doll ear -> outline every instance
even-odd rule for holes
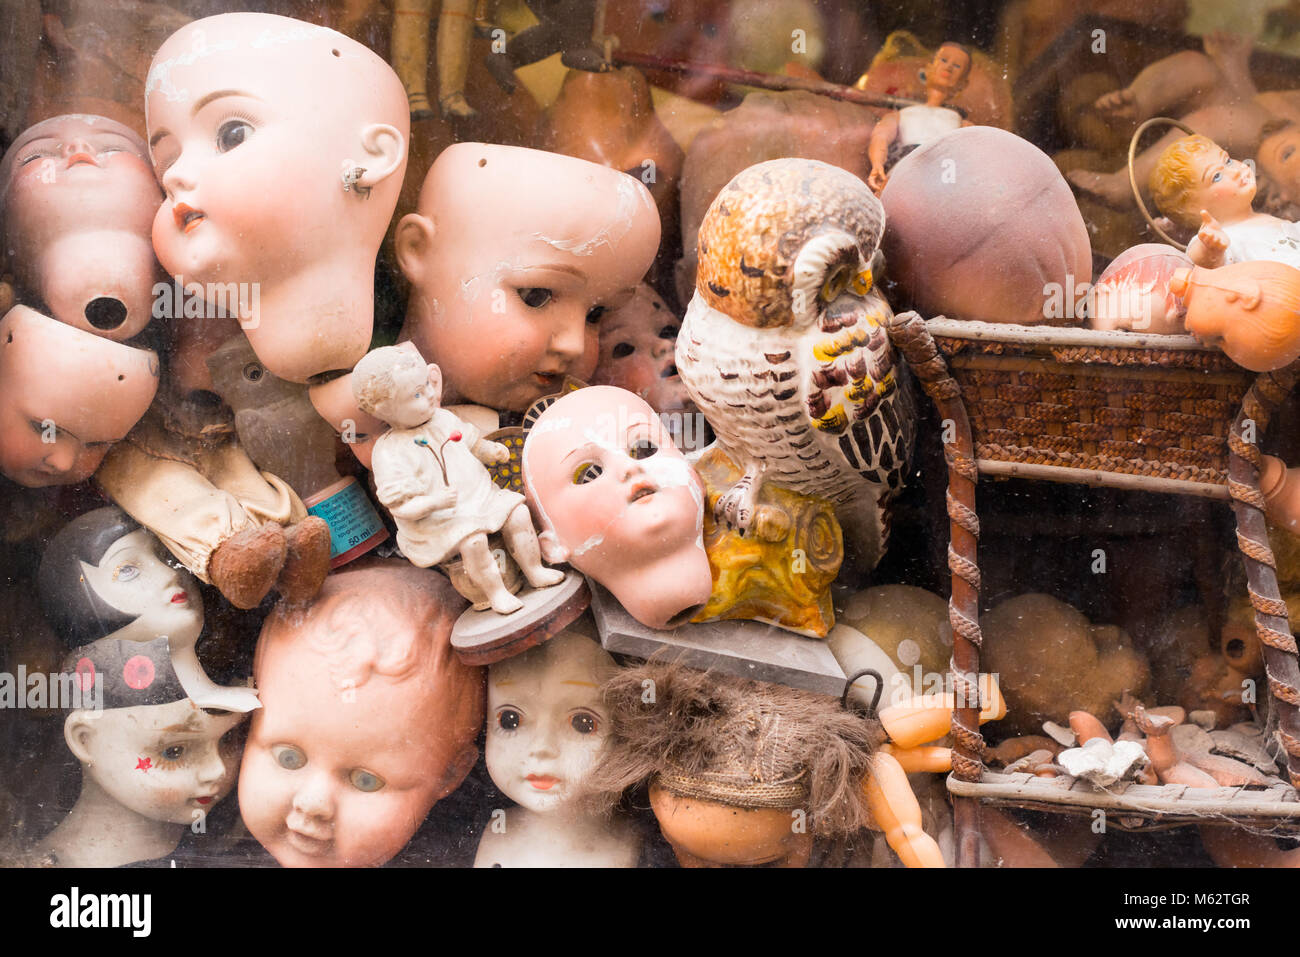
[[[364,188],[372,188],[398,171],[403,165],[407,154],[405,137],[393,126],[386,124],[373,124],[364,129],[361,139],[366,155],[364,163],[365,171],[357,181],[357,186]]]
[[[69,714],[65,721],[64,730],[65,741],[69,749],[82,765],[92,764],[91,745],[96,729],[94,721],[90,718],[86,710],[77,710]]]
[[[423,281],[426,264],[433,240],[435,229],[430,219],[417,213],[407,213],[399,222],[395,235],[394,249],[399,266],[405,276],[414,284],[419,285]]]
[[[567,562],[571,553],[558,539],[553,531],[547,530],[538,533],[538,540],[542,556],[548,564],[554,564]]]
[[[428,370],[428,380],[430,387],[434,394],[434,398],[435,404],[441,405],[444,384],[442,374],[439,366],[434,363],[430,363],[427,368]]]

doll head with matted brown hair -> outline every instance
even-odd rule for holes
[[[805,866],[815,837],[845,836],[871,823],[862,784],[873,749],[884,738],[878,722],[843,708],[835,697],[672,664],[650,663],[621,671],[603,687],[611,724],[605,750],[588,777],[587,788],[612,802],[625,788],[649,781],[651,803],[663,834],[683,866]]]

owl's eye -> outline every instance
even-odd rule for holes
[[[629,457],[635,460],[640,460],[648,458],[654,455],[658,450],[658,445],[649,439],[639,439],[631,445],[628,452]]]
[[[852,277],[852,271],[846,264],[836,268],[824,283],[819,297],[826,302],[830,302],[839,296],[844,290]]]
[[[573,475],[572,483],[575,485],[582,485],[593,481],[603,473],[603,468],[600,464],[594,463],[583,463],[578,466]]]
[[[518,290],[518,294],[523,302],[531,308],[540,308],[550,302],[553,297],[552,290],[542,287],[526,287]]]

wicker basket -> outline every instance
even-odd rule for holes
[[[1189,336],[1171,336],[1049,327],[1045,328],[935,319],[925,324],[959,385],[969,414],[980,473],[1196,495],[1227,500],[1228,431],[1254,376]]]

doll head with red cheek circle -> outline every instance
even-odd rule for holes
[[[443,369],[447,404],[474,403],[498,410],[524,411],[532,402],[557,390],[566,374],[586,381],[598,358],[598,326],[606,312],[628,300],[654,260],[660,237],[660,221],[651,195],[638,179],[584,160],[531,149],[462,142],[442,151],[423,183],[417,211],[402,218],[395,238],[398,263],[412,285],[403,337],[414,342],[423,356]]]
[[[42,121],[21,133],[0,161],[0,218],[3,222],[4,252],[23,300],[43,303],[54,318],[91,333],[121,342],[140,334],[152,317],[155,284],[160,274],[151,241],[151,224],[162,198],[144,141],[130,128],[101,116],[69,114]]]
[[[24,306],[14,306],[0,322],[0,474],[26,487],[74,484],[90,478],[112,445],[124,438],[147,410],[159,387],[157,354],[105,339],[44,316]]]
[[[238,283],[239,318],[260,361],[276,376],[299,383],[326,371],[350,368],[366,351],[373,328],[373,263],[395,207],[406,164],[409,116],[402,83],[384,60],[364,46],[332,30],[269,14],[231,13],[195,21],[173,34],[156,53],[146,83],[147,124],[153,164],[166,196],[153,224],[153,242],[161,263],[186,283]]]
[[[703,544],[703,488],[701,480],[665,430],[652,407],[628,391],[602,385],[576,390],[554,402],[532,425],[522,450],[522,471],[527,499],[537,518],[543,555],[550,562],[566,561],[610,590],[634,619],[661,629],[686,618],[709,599],[713,578]]]
[[[315,600],[307,608],[279,605],[265,621],[253,668],[263,704],[252,723],[239,778],[240,808],[249,831],[283,866],[377,866],[391,859],[410,839],[436,801],[457,788],[477,759],[475,740],[483,718],[484,683],[482,670],[461,664],[449,647],[450,628],[465,604],[441,575],[390,561],[330,576]]]

